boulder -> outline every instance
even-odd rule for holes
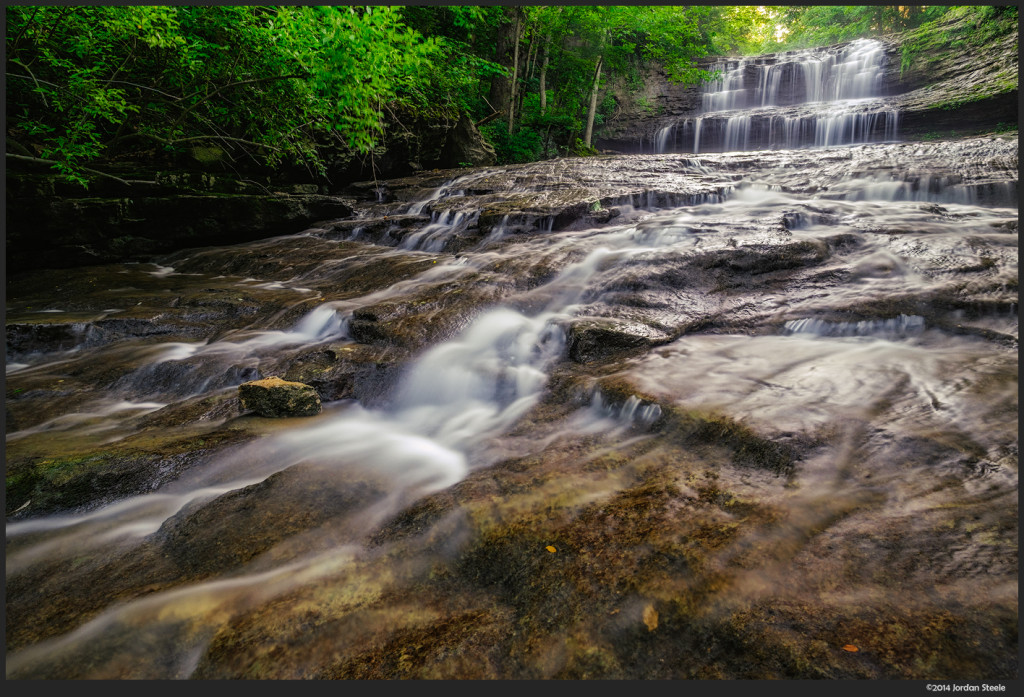
[[[470,118],[463,113],[455,127],[448,132],[438,165],[443,168],[456,168],[466,166],[488,166],[494,164],[496,160],[495,150],[481,135]]]
[[[314,388],[304,383],[286,381],[275,376],[239,385],[239,397],[243,411],[255,411],[259,416],[279,418],[277,417],[316,416],[323,409],[319,396]]]
[[[567,348],[570,359],[578,363],[587,363],[601,360],[621,354],[649,348],[669,341],[674,337],[640,322],[609,318],[583,318],[572,322],[567,331]]]

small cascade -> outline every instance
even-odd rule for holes
[[[1017,181],[997,180],[964,182],[961,176],[950,174],[900,174],[890,173],[875,173],[869,176],[851,176],[834,186],[823,198],[838,199],[850,201],[873,200],[894,201],[910,201],[996,207],[1015,207],[1019,198]]]
[[[271,330],[255,332],[239,341],[226,339],[199,343],[167,342],[146,348],[140,367],[116,381],[111,388],[119,393],[148,395],[148,399],[180,398],[200,394],[207,391],[237,385],[260,377],[260,358],[286,348],[347,339],[349,317],[338,312],[328,304],[317,307],[305,315],[289,330]]]
[[[460,186],[471,179],[481,176],[481,172],[464,175],[446,182],[439,187],[431,191],[423,198],[410,204],[405,210],[405,214],[412,215],[421,215],[433,205],[446,198],[465,195],[465,190]]]
[[[450,210],[446,211],[436,211],[432,213],[431,223],[414,233],[406,237],[399,245],[400,249],[425,251],[435,253],[444,251],[446,244],[452,237],[475,223],[480,213],[476,211],[470,212],[463,211]]]
[[[646,402],[636,396],[632,395],[620,404],[616,404],[603,395],[600,391],[596,391],[592,397],[589,411],[596,417],[614,420],[625,426],[646,429],[654,425],[662,415],[662,409],[658,404]]]
[[[920,316],[901,315],[893,318],[882,320],[867,320],[855,322],[833,322],[817,319],[806,318],[787,322],[784,326],[784,333],[789,334],[797,334],[827,337],[843,337],[902,338],[919,334],[925,329],[925,319]]]
[[[711,66],[721,77],[706,84],[700,114],[669,123],[658,130],[654,138],[655,152],[723,152],[834,146],[860,143],[893,141],[898,137],[899,112],[882,102],[882,81],[885,55],[882,44],[877,40],[860,39],[840,47],[805,50],[733,60]]]

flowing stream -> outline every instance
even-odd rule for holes
[[[355,218],[249,244],[182,251],[148,263],[44,272],[10,282],[7,301],[7,678],[692,677],[1016,678],[1017,546],[1017,136],[898,143],[897,117],[877,94],[878,45],[865,41],[829,53],[796,52],[768,66],[754,60],[725,65],[698,118],[665,126],[657,154],[568,160],[424,175],[383,185],[358,202]],[[325,403],[319,417],[269,420],[239,411],[237,385],[272,374],[314,385]]]

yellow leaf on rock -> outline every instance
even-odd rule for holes
[[[654,631],[658,625],[658,614],[652,605],[649,604],[644,608],[642,618],[643,622],[647,627],[649,631]]]
[[[550,545],[546,546],[546,550],[550,552],[550,553],[554,553],[558,550],[553,546]]]
[[[859,651],[858,647],[854,645],[850,644],[848,644],[843,646],[843,650],[850,652],[855,652]]]

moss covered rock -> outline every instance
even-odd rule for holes
[[[320,413],[322,409],[321,401],[315,389],[303,383],[286,381],[275,376],[246,383],[239,386],[239,396],[243,410],[253,411],[261,416],[277,418],[281,417],[314,416]]]

